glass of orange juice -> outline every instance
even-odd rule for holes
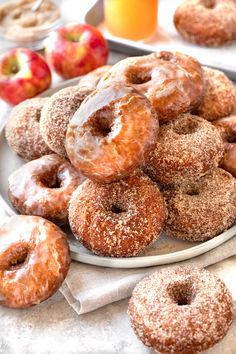
[[[156,32],[157,26],[157,18],[158,0],[104,0],[104,5],[105,23],[110,33],[116,36],[125,38],[133,40],[142,40],[150,38]]]

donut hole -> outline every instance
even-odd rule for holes
[[[111,116],[111,112],[108,112],[110,113],[103,111],[105,112],[97,112],[94,118],[91,123],[92,134],[95,136],[102,137],[106,137],[111,133],[112,129]]]
[[[188,190],[187,190],[186,194],[190,196],[196,196],[200,194],[200,191],[198,187],[197,186],[193,186]]]
[[[178,283],[171,284],[171,286],[169,290],[169,294],[173,301],[179,306],[186,306],[191,305],[192,302],[195,296],[194,296],[192,284],[187,282],[183,283],[182,282],[178,282]]]
[[[145,72],[130,71],[127,77],[128,83],[133,84],[134,84],[138,85],[146,83],[150,81],[151,81],[151,76],[150,72],[144,73]]]
[[[61,188],[61,182],[57,174],[50,174],[41,179],[41,183],[42,183],[44,187],[48,188],[53,189]]]
[[[126,212],[126,210],[119,205],[115,204],[112,204],[111,209],[112,213],[116,214],[120,214]]]
[[[186,119],[185,121],[181,121],[180,124],[176,124],[173,126],[173,130],[176,134],[181,135],[187,135],[196,133],[199,128],[199,123],[196,121],[192,120],[188,120]]]
[[[28,258],[29,250],[27,247],[23,246],[18,246],[16,250],[11,251],[11,257],[8,263],[7,270],[12,271],[18,269],[23,266],[26,262]]]
[[[216,5],[216,1],[214,0],[204,0],[203,2],[203,6],[208,9],[214,9]]]

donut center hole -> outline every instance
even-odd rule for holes
[[[189,189],[186,194],[190,196],[196,196],[200,194],[199,188],[195,187],[193,187]]]
[[[7,269],[11,271],[20,268],[25,263],[28,257],[28,249],[19,249],[19,250],[14,253],[16,254],[13,254],[9,262]]]
[[[98,115],[95,119],[92,126],[93,132],[93,133],[95,136],[106,137],[111,133],[112,128],[111,119],[107,118],[105,113],[105,115]]]
[[[124,212],[125,212],[125,210],[119,206],[114,204],[111,206],[111,209],[112,213],[116,214],[120,214]]]
[[[214,0],[204,0],[203,4],[205,8],[210,9],[214,9],[216,5],[216,1]]]
[[[55,175],[48,176],[42,179],[41,182],[44,186],[44,187],[52,189],[60,188],[61,186],[61,182],[58,177],[56,173]]]
[[[151,79],[151,75],[150,73],[146,73],[131,72],[128,76],[128,81],[129,83],[138,85],[146,83],[150,81]]]
[[[178,283],[176,284],[172,284],[169,293],[174,302],[179,306],[186,306],[191,304],[194,298],[193,290],[192,285],[191,283]]]
[[[193,120],[186,120],[185,122],[181,122],[181,124],[178,124],[173,127],[173,131],[179,135],[183,135],[194,134],[198,129],[198,122],[197,122]]]

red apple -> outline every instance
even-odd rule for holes
[[[0,97],[7,102],[13,105],[15,105],[28,98],[30,98],[47,89],[51,83],[51,75],[50,68],[42,56],[26,48],[14,48],[0,56]]]
[[[108,56],[108,47],[107,42],[100,32],[95,28],[86,24],[79,24],[75,25],[68,25],[59,29],[56,31],[52,32],[46,43],[46,57],[54,70],[61,76],[66,79],[76,77],[85,74],[98,67],[106,64]]]

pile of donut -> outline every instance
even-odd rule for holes
[[[6,138],[10,147],[24,160],[29,161],[9,176],[9,199],[20,215],[13,217],[0,228],[0,271],[0,303],[10,307],[24,308],[38,303],[48,298],[60,287],[68,272],[70,261],[69,249],[66,234],[58,227],[69,224],[73,234],[83,245],[97,255],[113,257],[128,257],[138,255],[159,238],[162,231],[173,237],[190,241],[204,241],[212,238],[231,227],[236,221],[236,118],[232,115],[236,101],[235,87],[222,72],[202,67],[196,59],[182,53],[158,52],[149,55],[124,59],[113,66],[102,67],[86,75],[74,86],[65,88],[49,97],[33,98],[18,105],[12,110],[6,126]],[[172,268],[145,279],[135,290],[129,305],[129,315],[134,329],[144,343],[163,353],[193,353],[207,349],[224,337],[232,320],[232,299],[224,284],[206,271],[193,268]],[[181,326],[174,326],[175,315],[183,320]],[[171,313],[173,327],[169,327]]]
[[[175,11],[174,18],[174,24],[179,33],[187,40],[200,45],[214,47],[222,45],[236,40],[236,4],[235,0],[184,0]]]

